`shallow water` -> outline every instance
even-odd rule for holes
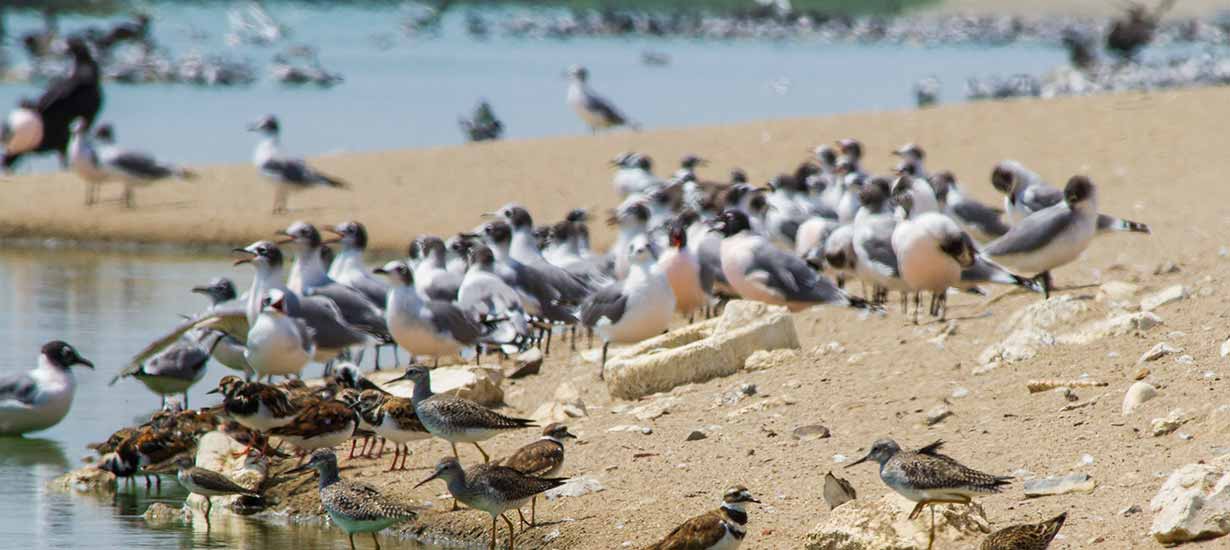
[[[177,507],[187,495],[173,478],[167,476],[160,489],[147,492],[141,483],[124,489],[114,496],[69,495],[46,489],[46,481],[81,465],[80,458],[91,453],[84,445],[102,439],[121,426],[130,424],[159,407],[159,398],[132,379],[107,385],[133,352],[176,322],[180,313],[191,313],[204,306],[204,300],[187,289],[218,275],[231,276],[239,286],[249,283],[250,270],[232,268],[226,258],[212,257],[35,250],[0,250],[0,343],[6,351],[0,355],[0,375],[33,368],[40,346],[51,339],[66,340],[97,365],[97,370],[77,369],[78,390],[68,417],[52,429],[23,438],[0,438],[0,540],[18,542],[31,548],[115,549],[120,548],[349,548],[340,531],[308,525],[276,525],[249,519],[217,516],[207,532],[202,520],[188,526],[150,528],[141,516],[152,502],[165,502]],[[217,401],[204,393],[230,370],[211,362],[204,379],[190,391],[189,400],[195,407]],[[424,548],[407,541],[398,547]],[[385,537],[382,546],[395,542]]]
[[[178,57],[194,51],[247,58],[261,69],[261,80],[248,87],[206,89],[185,85],[108,85],[103,119],[114,122],[121,144],[155,150],[166,158],[188,163],[247,162],[256,138],[243,132],[247,122],[269,111],[281,115],[286,149],[303,154],[451,145],[462,141],[456,117],[469,113],[480,98],[487,98],[506,126],[506,139],[586,133],[585,127],[564,104],[566,85],[561,72],[575,62],[590,67],[593,87],[649,129],[844,112],[906,108],[913,106],[912,85],[921,78],[935,74],[942,82],[942,100],[959,101],[966,77],[982,74],[1010,72],[1037,73],[1064,61],[1060,48],[1023,44],[1000,47],[959,46],[917,48],[888,45],[831,45],[792,41],[710,41],[639,38],[579,38],[555,41],[492,36],[484,41],[473,40],[464,32],[464,10],[447,15],[438,34],[410,37],[400,28],[406,12],[391,7],[327,7],[274,3],[269,13],[293,30],[289,40],[267,47],[226,45],[227,21],[225,6],[153,6],[155,39]],[[264,77],[271,57],[294,43],[314,45],[325,68],[343,73],[346,81],[332,89],[286,88]],[[8,109],[20,97],[38,95],[41,84],[0,84],[0,108]],[[36,17],[9,15],[11,37],[42,26]],[[668,54],[672,62],[666,67],[645,66],[640,59],[645,50]],[[60,29],[70,31],[98,21],[64,16]],[[32,163],[43,170],[55,166],[51,160]]]

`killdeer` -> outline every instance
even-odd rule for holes
[[[335,454],[329,449],[314,450],[308,462],[288,472],[292,474],[314,468],[319,476],[319,494],[322,506],[333,522],[347,534],[351,549],[355,548],[353,534],[369,532],[377,550],[381,547],[374,533],[389,527],[416,518],[418,513],[409,506],[382,494],[379,489],[365,483],[340,478]]]
[[[645,550],[736,550],[745,537],[748,519],[746,503],[760,503],[745,487],[738,485],[730,488],[724,493],[721,506],[717,509],[692,518],[677,527],[661,541],[645,548]]]
[[[510,456],[496,462],[502,465],[528,475],[547,478],[556,476],[562,468],[565,456],[563,439],[576,438],[562,423],[551,423],[544,428],[542,437],[536,441],[520,448]],[[527,523],[518,509],[521,522],[529,526],[536,526],[536,494],[531,500],[531,518]]]

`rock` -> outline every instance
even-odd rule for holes
[[[799,426],[792,430],[792,436],[796,439],[803,441],[810,441],[818,439],[822,439],[830,437],[830,430],[825,426],[818,424]]]
[[[1139,381],[1144,379],[1150,375],[1151,371],[1146,367],[1141,367],[1136,373],[1133,378],[1134,380]]]
[[[1166,417],[1162,418],[1154,418],[1150,424],[1151,432],[1154,437],[1158,437],[1170,434],[1186,423],[1190,420],[1181,409],[1175,409],[1170,411]]]
[[[1139,290],[1139,286],[1128,282],[1114,280],[1101,284],[1096,295],[1096,300],[1100,302],[1107,302],[1116,303],[1125,302],[1133,298]]]
[[[1189,464],[1178,469],[1168,477],[1150,503],[1150,510],[1154,515],[1150,533],[1158,542],[1166,545],[1221,537],[1230,532],[1230,453],[1216,458],[1205,464]]]
[[[873,500],[852,500],[833,509],[806,537],[804,545],[805,550],[924,550],[927,546],[931,517],[930,511],[911,521],[906,518],[915,504],[894,493],[890,493]],[[971,547],[991,530],[982,507],[976,503],[971,505],[936,505],[935,510],[935,548],[959,547]],[[958,546],[950,543],[965,543]]]
[[[1084,326],[1073,333],[1062,335],[1054,339],[1057,343],[1068,345],[1084,345],[1111,336],[1118,336],[1132,334],[1141,334],[1164,323],[1161,318],[1150,312],[1136,312],[1116,315],[1104,320],[1094,322]]]
[[[652,427],[651,427],[645,426],[647,427],[641,427],[639,431],[643,435],[650,435],[654,432],[653,431]]]
[[[1143,354],[1138,360],[1138,364],[1155,361],[1165,356],[1182,352],[1182,350],[1164,342],[1159,342]]]
[[[799,345],[792,317],[786,309],[756,302],[737,300],[728,303],[721,318],[690,325],[621,349],[614,358],[609,358],[603,372],[611,396],[620,399],[636,399],[686,384],[703,382],[714,378],[733,374],[743,367],[747,359],[759,350],[798,349]]]
[[[68,472],[48,482],[48,487],[64,492],[91,493],[114,493],[116,488],[116,476],[108,471],[102,470],[95,466],[92,465]]]
[[[1184,365],[1191,365],[1195,364],[1195,359],[1190,355],[1180,355],[1176,360],[1176,363]]]
[[[607,429],[606,431],[611,433],[620,432],[643,432],[646,428],[636,425],[617,425]]]
[[[1120,510],[1119,514],[1125,517],[1137,514],[1143,511],[1139,505],[1134,504],[1130,506],[1121,510]]]
[[[680,403],[680,399],[675,397],[662,397],[644,405],[635,407],[626,413],[633,416],[638,420],[643,421],[653,420],[670,413],[671,409]]]
[[[537,408],[529,417],[544,425],[556,422],[565,422],[570,419],[588,416],[587,408],[575,387],[567,382],[562,382],[557,388],[551,401],[544,403]]]
[[[697,430],[693,430],[686,436],[685,441],[696,441],[705,439],[708,437],[703,431]]]
[[[504,395],[501,386],[504,377],[499,367],[466,365],[434,368],[431,375],[431,389],[436,393],[451,393],[463,398],[472,400],[487,406],[498,406],[503,404]],[[395,395],[408,398],[412,396],[413,384],[403,383],[388,384],[389,381],[402,375],[405,371],[393,370],[383,370],[378,372],[368,373],[368,377]]]
[[[1096,482],[1087,474],[1079,473],[1061,477],[1051,477],[1040,479],[1025,480],[1023,484],[1024,495],[1028,498],[1059,495],[1071,493],[1091,493],[1096,487]]]
[[[1163,306],[1182,300],[1188,296],[1188,292],[1183,285],[1174,285],[1141,299],[1140,309],[1147,312],[1155,310]]]
[[[1051,299],[1033,303],[1018,310],[1000,327],[1000,331],[1008,334],[1003,340],[986,348],[978,357],[984,371],[989,371],[992,365],[1025,361],[1034,358],[1040,348],[1055,345],[1055,337],[1052,331],[1057,325],[1071,321],[1089,309],[1083,301],[1074,300],[1070,295],[1063,295]]]
[[[1137,407],[1157,396],[1157,391],[1155,387],[1143,381],[1139,381],[1132,384],[1126,392],[1121,413],[1125,416],[1132,414]]]
[[[748,371],[757,371],[791,364],[799,361],[799,351],[795,349],[777,349],[775,350],[761,350],[753,352],[744,362],[744,369]]]
[[[834,509],[843,504],[857,498],[856,492],[853,487],[847,480],[836,477],[831,471],[826,474],[823,489],[823,496],[830,509]]]
[[[939,423],[953,414],[951,410],[946,406],[941,404],[934,407],[927,411],[925,421],[928,426],[934,425]]]
[[[603,492],[605,489],[604,485],[595,478],[591,476],[584,475],[571,478],[562,485],[547,491],[544,494],[548,500],[553,500],[565,497],[578,497],[593,493]]]
[[[1220,357],[1224,358],[1230,355],[1230,339],[1228,339],[1222,343],[1219,349]]]
[[[1165,261],[1156,266],[1153,272],[1154,275],[1161,275],[1177,273],[1181,272],[1181,268],[1175,263],[1171,261]]]
[[[143,515],[145,521],[153,526],[163,526],[175,522],[182,522],[186,515],[185,510],[181,507],[174,507],[168,504],[161,502],[155,502],[148,507]]]
[[[516,379],[531,375],[539,374],[544,357],[542,351],[537,348],[533,348],[520,354],[516,357],[512,366],[507,372],[506,376],[511,379]]]
[[[746,398],[758,394],[758,387],[754,384],[744,383],[722,394],[720,400],[720,404],[725,405],[734,405]]]
[[[966,397],[970,395],[970,391],[966,388],[962,387],[956,387],[951,391],[950,397],[954,399],[960,399]]]

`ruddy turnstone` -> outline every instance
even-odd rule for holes
[[[353,537],[355,533],[370,533],[377,550],[381,547],[374,533],[386,528],[417,517],[416,511],[404,504],[391,499],[372,486],[364,483],[340,478],[335,454],[329,449],[315,450],[307,463],[288,472],[293,473],[315,468],[319,475],[319,494],[322,506],[335,524],[348,534],[351,550],[355,548]]]
[[[980,550],[1045,550],[1049,545],[1063,525],[1068,514],[1065,512],[1053,518],[1036,524],[1013,525],[997,531],[987,536],[980,546]]]
[[[346,404],[336,400],[327,400],[307,407],[300,411],[290,423],[270,430],[269,435],[279,437],[295,447],[306,457],[308,453],[318,449],[331,449],[347,441],[354,434],[357,423],[356,415]]]
[[[149,474],[164,470],[179,456],[192,451],[196,441],[192,434],[186,434],[175,430],[159,429],[147,425],[131,435],[118,445],[113,454],[100,461],[99,468],[112,473],[119,478],[126,478],[130,481],[135,475],[144,475],[146,482],[146,489],[150,486]],[[156,478],[159,486],[162,479]]]
[[[369,414],[370,422],[375,433],[395,444],[395,453],[388,471],[406,468],[405,462],[410,453],[408,442],[429,439],[432,435],[418,418],[412,399],[383,394],[375,390],[364,390],[360,395],[359,407]],[[402,464],[397,466],[399,456]]]
[[[223,406],[227,415],[246,427],[262,432],[292,423],[298,411],[291,403],[286,393],[273,386],[258,382],[245,382],[237,376],[227,375],[220,380],[217,388],[207,393],[221,394],[224,399]]]
[[[496,462],[501,465],[512,468],[524,474],[540,477],[554,477],[561,471],[565,456],[563,439],[577,437],[570,433],[565,425],[558,423],[551,423],[544,428],[542,437],[536,441],[520,448],[510,456]],[[536,494],[531,500],[531,518],[527,523],[522,515],[520,518],[521,522],[530,526],[536,525]]]
[[[489,464],[478,465],[465,471],[455,457],[447,457],[440,460],[433,474],[416,485],[417,487],[436,479],[444,480],[451,495],[458,501],[472,508],[484,511],[491,515],[492,521],[490,549],[494,549],[496,544],[497,518],[503,519],[509,530],[509,550],[514,549],[515,537],[515,528],[504,512],[510,509],[519,508],[536,495],[564,484],[565,478],[543,478],[527,475],[508,467]]]
[[[880,477],[887,486],[908,499],[917,503],[908,518],[912,520],[918,516],[924,507],[930,506],[932,513],[928,550],[932,547],[934,540],[934,505],[942,503],[969,504],[974,496],[997,493],[1001,491],[1003,486],[1010,484],[1010,477],[997,476],[974,470],[939,452],[943,441],[937,441],[915,451],[903,450],[893,439],[880,439],[875,442],[866,456],[850,464],[847,468],[872,460],[879,464]]]
[[[80,365],[94,369],[93,363],[80,356],[75,348],[57,339],[42,346],[36,369],[26,373],[0,377],[0,435],[17,435],[49,428],[59,423],[69,411],[76,390],[76,380],[69,367]]]
[[[489,455],[477,444],[504,431],[536,426],[531,420],[509,417],[493,411],[473,401],[452,395],[436,394],[430,388],[430,373],[425,367],[411,366],[402,377],[393,380],[410,380],[415,384],[412,400],[420,422],[433,435],[449,441],[455,458],[458,458],[456,443],[472,443],[482,455],[485,463],[489,461]]]
[[[747,503],[761,503],[744,487],[739,485],[730,488],[724,493],[722,503],[719,508],[692,518],[680,525],[662,540],[646,548],[645,550],[735,550],[741,543],[745,536],[748,517],[745,507]]]

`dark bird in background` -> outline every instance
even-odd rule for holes
[[[1151,42],[1161,17],[1173,6],[1176,0],[1161,0],[1157,7],[1151,13],[1146,6],[1134,2],[1129,5],[1124,16],[1114,21],[1106,37],[1105,48],[1125,62],[1134,59],[1139,50]]]
[[[490,105],[486,100],[481,100],[475,109],[470,118],[459,117],[459,125],[468,142],[476,142],[501,139],[504,129],[502,122],[497,118]]]
[[[32,102],[23,102],[18,111],[24,109],[35,115],[28,125],[17,127],[11,126],[12,114],[0,126],[0,142],[5,148],[2,164],[5,170],[10,170],[25,153],[59,153],[61,166],[67,166],[68,159],[67,150],[70,137],[70,124],[75,118],[82,117],[86,130],[91,126],[103,106],[103,95],[100,83],[100,69],[85,41],[75,36],[67,39],[67,50],[74,60],[73,67],[68,76],[53,81],[41,97]],[[12,148],[10,144],[24,141],[30,144],[26,147]],[[38,140],[30,139],[30,132],[42,134]]]

